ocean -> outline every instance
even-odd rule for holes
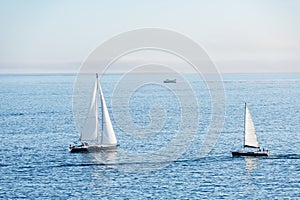
[[[160,84],[150,81],[155,77],[139,73],[129,81],[118,82],[122,76],[118,74],[108,74],[103,76],[101,83],[119,145],[117,152],[95,153],[69,153],[68,148],[71,143],[78,140],[83,121],[84,113],[79,105],[88,105],[88,100],[75,96],[76,74],[20,74],[15,75],[1,74],[0,79],[0,195],[0,199],[26,198],[33,199],[186,199],[300,199],[300,74],[222,74],[223,90],[217,93],[225,95],[225,99],[214,96],[211,90],[201,77],[191,74],[185,75],[175,83],[163,84],[164,79],[173,79],[172,75],[160,74],[156,80],[161,80]],[[270,156],[265,158],[233,158],[230,152],[243,146],[243,135],[244,105],[245,101],[249,107],[256,129],[260,145],[270,150]],[[211,139],[208,132],[211,126],[212,112],[216,112],[217,119],[224,124],[217,134]],[[224,107],[224,117],[222,113],[223,108],[214,110],[211,106],[213,102],[220,102]],[[145,80],[139,86],[134,85],[134,80]],[[206,139],[210,139],[211,143],[205,143]],[[209,150],[205,154],[204,146]]]

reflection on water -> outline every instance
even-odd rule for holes
[[[161,169],[167,165],[171,164],[174,160],[167,159],[168,157],[161,155],[155,155],[154,153],[148,154],[142,154],[134,155],[119,149],[120,150],[108,151],[99,152],[91,153],[91,152],[88,154],[92,155],[93,159],[91,162],[97,165],[105,165],[122,171],[131,172],[135,172],[140,171],[138,172],[153,171],[159,169]]]
[[[111,165],[116,164],[117,160],[117,151],[104,151],[106,152],[101,152],[91,153],[94,158],[95,158],[95,162],[99,163],[100,164]]]
[[[256,169],[258,164],[258,159],[260,158],[254,157],[244,157],[245,163],[245,168],[247,172],[251,172]]]

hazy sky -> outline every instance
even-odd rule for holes
[[[190,0],[186,1],[180,0],[159,0],[155,1],[143,0],[131,0],[123,1],[109,0],[105,1],[91,0],[0,0],[0,73],[47,72],[76,72],[82,63],[92,51],[104,41],[117,34],[139,28],[152,27],[170,29],[188,36],[203,47],[221,72],[300,72],[300,0]]]

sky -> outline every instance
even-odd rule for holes
[[[0,73],[46,73],[77,72],[81,65],[94,49],[110,38],[124,32],[141,28],[152,27],[172,30],[187,36],[203,47],[220,72],[225,73],[289,73],[300,72],[300,1],[296,0],[161,0],[154,1],[144,0],[132,0],[122,1],[110,0],[104,1],[96,0],[0,0]]]

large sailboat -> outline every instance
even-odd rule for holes
[[[268,156],[269,154],[269,150],[261,149],[259,145],[256,133],[254,124],[249,110],[246,103],[245,104],[245,110],[244,129],[244,149],[237,151],[232,151],[232,156]]]
[[[70,152],[74,153],[77,152],[98,152],[116,149],[117,145],[117,141],[112,125],[106,104],[103,94],[101,86],[98,79],[98,74],[96,74],[96,77],[93,90],[93,94],[91,100],[88,112],[88,115],[86,119],[80,135],[80,140],[81,144],[70,145],[69,148]],[[102,114],[101,127],[99,127],[98,112],[98,105],[99,99],[102,106],[101,107]],[[100,100],[99,98],[100,94]]]

